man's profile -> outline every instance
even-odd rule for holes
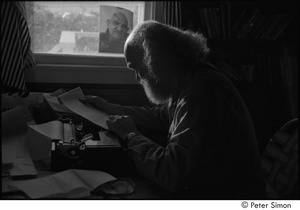
[[[141,175],[154,182],[163,189],[168,191],[178,199],[264,199],[266,192],[265,185],[255,131],[250,113],[240,93],[231,80],[209,58],[210,49],[207,44],[207,39],[201,33],[177,28],[154,21],[145,21],[135,26],[125,42],[124,51],[125,60],[128,68],[134,71],[137,80],[142,86],[153,107],[141,106],[127,106],[111,103],[97,96],[87,96],[80,99],[83,103],[90,104],[96,108],[110,115],[106,122],[109,130],[115,133],[124,144],[138,171]]]
[[[99,42],[99,52],[108,52],[119,53],[123,53],[124,44],[128,35],[128,31],[129,29],[128,24],[128,20],[126,16],[126,15],[121,12],[115,12],[110,19],[107,20],[107,30],[104,32],[100,33]]]

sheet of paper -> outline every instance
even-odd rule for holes
[[[27,143],[27,133],[19,137],[16,153],[16,158],[26,158],[30,157],[30,153],[27,146],[28,146]]]
[[[90,121],[95,124],[105,129],[108,129],[106,122],[108,120],[108,116],[106,113],[102,112],[94,107],[90,105],[84,104],[83,103],[79,101],[79,98],[84,96],[84,95],[80,87],[71,90],[63,94],[58,97],[58,100],[63,104],[69,109],[79,115]]]
[[[2,136],[7,136],[11,134],[24,133],[26,133],[27,129],[27,125],[25,120],[24,117],[24,113],[25,111],[23,107],[19,106],[4,112],[2,112],[2,132],[1,130]]]
[[[15,181],[9,184],[10,190],[20,190],[27,194],[31,198],[35,199],[42,198],[81,198],[89,196],[91,191],[97,187],[109,181],[116,180],[116,178],[106,172],[89,170],[83,170],[71,169],[66,171],[61,172],[42,178],[34,179],[23,181]]]
[[[27,130],[27,126],[26,122],[24,118],[24,111],[23,107],[19,106],[17,107],[2,113],[2,122],[1,127],[2,125],[1,135],[2,133],[1,145],[2,167],[3,167],[7,168],[12,166],[15,160],[16,156],[16,152],[18,143],[18,139],[22,136],[26,134]]]
[[[33,179],[22,181],[14,181],[9,184],[8,187],[13,191],[19,190],[24,192],[27,196],[33,199],[42,198],[49,198],[54,197],[54,199],[57,195],[57,198],[62,197],[60,198],[66,197],[66,195],[62,188],[60,186],[53,177],[46,177],[48,178],[43,178]]]
[[[26,111],[20,106],[13,109],[3,113],[2,118],[2,166],[7,167],[11,177],[17,177],[36,176],[37,172],[33,163],[29,152],[27,146],[27,134]]]
[[[51,143],[53,139],[62,140],[64,139],[64,130],[63,123],[59,121],[51,121],[46,123],[35,125],[28,125],[29,128],[27,137],[28,147],[31,154],[32,159],[35,160],[41,160],[49,158],[51,154],[51,149],[52,143]]]
[[[15,161],[16,157],[16,156],[17,138],[14,138],[15,136],[11,138],[6,137],[5,140],[3,136],[2,139],[1,154],[2,160],[2,167],[4,168],[8,168],[12,167]]]
[[[33,162],[31,158],[29,157],[26,158],[24,157],[21,158],[16,158],[16,160],[13,167],[9,171],[10,176],[14,179],[27,178],[31,177],[29,178],[35,177],[37,176],[37,172]]]
[[[27,136],[25,135],[21,135],[18,141],[18,142],[15,161],[12,168],[8,170],[10,175],[13,179],[22,178],[36,177],[37,176],[37,172],[34,164],[31,158],[30,152],[29,151],[27,147]]]
[[[39,133],[44,135],[52,139],[56,139],[63,140],[64,138],[64,127],[62,122],[57,120],[56,120],[45,123],[36,125],[28,125],[28,127]]]
[[[44,93],[43,96],[46,101],[50,106],[52,109],[58,112],[70,113],[74,113],[69,109],[63,104],[60,104],[57,97],[59,96],[57,94],[53,95],[49,93]]]
[[[108,132],[110,131],[101,131],[103,132],[99,132],[100,140],[89,140],[85,142],[87,148],[97,147],[101,146],[110,147],[121,147],[121,145],[116,136],[113,135]]]

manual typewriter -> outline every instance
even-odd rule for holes
[[[37,124],[44,123],[54,120],[60,120],[63,124],[64,139],[52,139],[51,158],[51,162],[50,166],[52,171],[59,171],[74,168],[80,169],[99,170],[114,173],[124,171],[130,168],[134,168],[134,165],[127,152],[116,135],[96,125],[82,117],[74,113],[57,112],[51,108],[45,99],[43,102],[33,105],[29,108],[35,121]]]

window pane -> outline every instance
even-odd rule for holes
[[[145,6],[145,2],[139,2],[135,1],[127,2],[124,1],[120,2],[110,1],[112,2],[104,2],[92,1],[94,2],[78,1],[73,2],[67,1],[62,2],[54,1],[42,1],[40,2],[27,2],[28,20],[30,33],[32,38],[31,49],[35,53],[69,54],[92,55],[115,55],[119,56],[123,51],[124,41],[134,26],[138,23],[144,21]]]

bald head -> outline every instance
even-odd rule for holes
[[[113,14],[111,18],[111,20],[116,20],[123,24],[127,26],[128,25],[128,21],[126,16],[122,13],[121,12],[117,12]]]
[[[142,23],[137,25],[130,34],[127,39],[124,46],[124,50],[125,58],[127,62],[127,66],[131,69],[135,70],[139,70],[144,66],[143,61],[145,61],[145,56],[149,49],[146,47],[145,49],[145,45],[148,39],[149,35],[150,35],[155,32],[155,28],[160,25],[162,25],[158,22],[154,21],[146,21]]]
[[[205,60],[210,50],[207,46],[206,39],[201,33],[186,31],[167,25],[160,23],[156,21],[150,20],[141,23],[135,26],[135,27],[128,37],[124,46],[125,58],[132,66],[135,63],[139,63],[143,62],[143,65],[147,66],[150,71],[149,73],[157,75],[162,74],[170,74],[165,77],[176,74],[180,77],[184,73],[188,73],[189,69],[186,67],[194,67],[196,64]]]
[[[135,26],[135,27],[126,40],[124,48],[124,53],[128,68],[135,70],[138,79],[145,83],[147,80],[147,87],[151,87],[151,93],[158,93],[154,95],[160,95],[160,101],[166,102],[168,98],[175,94],[178,88],[179,84],[185,83],[192,75],[195,67],[198,63],[204,61],[209,51],[209,49],[206,44],[206,39],[202,34],[189,31],[184,31],[180,29],[151,20],[152,21],[146,21]]]
[[[127,18],[124,14],[120,12],[115,12],[109,20],[107,20],[107,24],[110,34],[110,39],[112,40],[116,40],[124,38],[128,37],[127,36],[128,26],[128,22]]]

